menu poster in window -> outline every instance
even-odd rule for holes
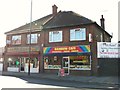
[[[48,69],[48,57],[44,57],[44,69]]]

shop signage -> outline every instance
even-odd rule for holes
[[[98,42],[97,45],[97,57],[100,58],[120,58],[120,43],[116,43],[106,42]]]
[[[7,52],[29,52],[29,47],[25,46],[27,47],[11,47],[7,49]],[[39,47],[37,46],[33,46],[35,47],[31,47],[31,51],[34,52],[35,51],[39,51]]]
[[[89,53],[90,51],[90,45],[81,45],[77,46],[66,46],[52,47],[44,47],[43,49],[43,53],[46,54],[59,53],[75,53],[73,52],[82,53]]]
[[[65,72],[63,68],[61,69],[59,69],[59,73],[58,76],[65,76]]]

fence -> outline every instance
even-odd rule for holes
[[[100,58],[102,59],[98,59],[98,63],[99,67],[98,70],[98,74],[101,76],[120,76],[119,74],[120,68],[120,58]]]

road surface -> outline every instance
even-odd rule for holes
[[[49,88],[49,89],[41,89],[43,90],[106,90],[108,89],[103,89],[103,87],[108,88],[110,88],[110,90],[114,90],[112,86],[110,87],[102,85],[100,86],[98,85],[88,85],[80,83],[68,82],[59,81],[51,80],[43,79],[27,78],[23,77],[25,78],[22,77],[20,78],[8,76],[0,76],[0,89],[5,90],[10,90],[8,89],[1,89],[4,88],[15,88],[13,89],[9,89],[12,90],[20,90],[18,89],[14,89],[17,88],[27,88],[25,89],[30,88],[36,88],[36,89],[33,89],[35,90],[37,89],[38,90],[37,88]],[[98,87],[99,86],[100,89],[97,89]],[[53,89],[50,89],[51,87]],[[32,89],[28,89],[30,90]],[[39,89],[40,90],[42,90],[40,89]]]

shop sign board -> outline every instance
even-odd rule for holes
[[[7,52],[29,52],[29,47],[27,46],[25,47],[11,47],[7,49]],[[32,45],[31,50],[31,51],[35,52],[33,51],[39,51],[39,47],[38,46],[34,46],[34,48]]]
[[[65,76],[65,72],[63,68],[58,70],[60,71],[57,73],[59,73],[58,76]]]
[[[116,43],[106,42],[98,42],[97,45],[97,57],[100,58],[120,58],[120,43]]]
[[[44,47],[43,49],[43,53],[46,54],[59,53],[75,53],[73,52],[82,53],[89,53],[90,51],[90,45],[81,45],[77,46],[65,46],[51,47]]]

